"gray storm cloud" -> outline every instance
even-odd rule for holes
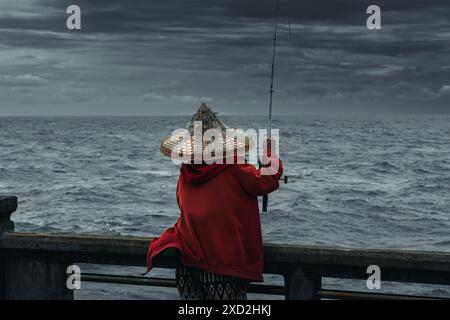
[[[8,4],[0,3],[0,115],[143,114],[190,114],[204,100],[223,113],[264,114],[267,107],[274,8],[275,0],[235,0],[159,0],[155,1],[81,0],[68,1],[52,0],[17,0]],[[279,45],[276,78],[275,113],[323,113],[340,111],[419,112],[448,112],[450,103],[450,1],[403,0],[375,1],[382,8],[382,30],[372,32],[366,28],[366,8],[373,1],[347,0],[319,0],[313,1],[281,0]],[[80,5],[82,12],[82,31],[74,32],[66,29],[66,7],[71,4]],[[288,22],[293,32],[289,36]]]

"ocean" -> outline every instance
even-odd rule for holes
[[[264,240],[271,243],[313,245],[334,245],[359,248],[387,248],[450,251],[450,116],[420,115],[381,117],[377,118],[316,116],[276,117],[272,127],[280,129],[280,154],[290,181],[269,197],[269,212],[261,214]],[[0,194],[15,195],[19,197],[19,208],[13,216],[17,231],[140,236],[157,236],[176,221],[179,213],[175,197],[175,190],[179,168],[159,153],[159,144],[173,129],[185,127],[189,117],[2,117],[0,121]],[[144,287],[83,283],[75,297],[79,299],[159,299],[177,298],[176,290]],[[397,292],[450,296],[449,287],[382,283],[382,292]],[[229,116],[222,119],[231,127],[263,129],[267,123],[263,117]],[[81,270],[138,275],[145,269],[83,265]],[[339,281],[330,279],[323,282],[330,288],[341,288],[346,284],[354,290],[367,291],[364,281]],[[152,276],[173,276],[172,272],[154,269]],[[268,282],[279,283],[282,279],[268,276]]]

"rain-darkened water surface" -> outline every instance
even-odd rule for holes
[[[280,154],[291,181],[270,197],[269,213],[262,215],[264,241],[274,243],[334,245],[362,248],[393,248],[450,251],[450,116],[403,116],[373,120],[308,116],[277,118],[272,126],[281,130]],[[179,169],[159,153],[159,144],[173,129],[185,127],[188,117],[75,117],[71,118],[0,118],[0,193],[19,196],[19,209],[13,216],[18,231],[145,236],[157,236],[175,222],[179,213],[174,195]],[[76,295],[80,299],[113,298],[177,298],[176,290],[84,283]],[[383,283],[383,291],[450,296],[448,288]],[[223,117],[228,126],[259,129],[265,126],[264,118]],[[119,268],[83,265],[81,270],[137,275],[144,271],[144,256],[142,268]],[[352,281],[351,286],[356,290],[365,290],[365,281]],[[171,272],[155,269],[151,275],[173,276]],[[342,282],[329,280],[326,284],[335,288]],[[267,280],[277,283],[280,279],[268,276]]]

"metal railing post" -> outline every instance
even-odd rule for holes
[[[284,275],[285,287],[285,300],[314,300],[318,299],[317,293],[321,288],[321,277],[313,273],[306,272],[301,267],[295,267]]]
[[[73,299],[73,291],[68,289],[66,283],[66,269],[68,265],[67,259],[62,255],[55,255],[51,253],[41,252],[27,252],[19,249],[14,251],[0,250],[0,299]],[[0,238],[14,231],[14,224],[10,218],[11,214],[17,209],[17,197],[0,197]]]
[[[11,220],[11,214],[16,211],[17,207],[17,197],[11,196],[0,196],[0,235],[1,235],[5,232],[10,232],[14,231],[14,224]]]

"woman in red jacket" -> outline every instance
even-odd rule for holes
[[[147,257],[148,272],[152,267],[152,259],[167,248],[178,248],[179,265],[176,271],[176,282],[181,299],[209,300],[246,299],[248,281],[263,282],[263,247],[258,202],[257,198],[278,189],[282,170],[281,161],[269,151],[270,161],[279,161],[278,170],[271,175],[264,175],[251,164],[182,164],[177,187],[177,200],[181,213],[175,225],[164,232],[160,237],[152,240]],[[201,120],[207,126],[217,121],[205,121],[205,113],[212,112],[203,104],[192,120]]]

